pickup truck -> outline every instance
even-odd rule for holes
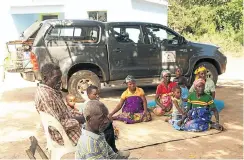
[[[62,72],[62,88],[75,95],[78,99],[82,97],[83,91],[91,84],[101,87],[101,83],[108,84],[117,84],[122,82],[127,75],[132,75],[137,79],[140,84],[151,84],[158,81],[162,70],[169,70],[174,77],[176,68],[180,67],[190,83],[194,80],[194,71],[200,66],[204,65],[208,70],[207,74],[216,84],[219,75],[226,71],[227,58],[223,55],[218,47],[214,45],[197,43],[189,41],[173,30],[165,26],[160,24],[141,22],[109,22],[105,23],[97,21],[87,20],[70,20],[47,20],[40,22],[36,22],[22,33],[22,40],[8,42],[7,46],[10,55],[14,55],[14,52],[21,54],[11,63],[18,63],[22,65],[7,68],[7,71],[16,72],[20,72],[23,78],[30,81],[41,80],[39,70],[44,64],[49,62],[58,63]],[[13,45],[20,45],[20,47],[16,47],[15,51]],[[29,59],[29,63],[24,61]],[[9,49],[12,44],[12,50]]]

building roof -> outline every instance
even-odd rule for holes
[[[146,1],[159,4],[168,6],[168,0],[143,0]]]

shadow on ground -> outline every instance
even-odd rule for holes
[[[21,102],[21,103],[25,102],[29,102],[34,101],[35,91],[36,91],[36,87],[23,87],[25,88],[20,88],[8,90],[3,92],[1,97],[0,98],[1,102],[11,102],[9,103],[17,102]]]

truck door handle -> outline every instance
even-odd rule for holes
[[[150,48],[150,51],[156,50],[156,47],[152,47],[154,48]]]
[[[112,51],[119,53],[123,51],[119,48],[117,48]]]
[[[183,52],[187,52],[187,49],[179,49],[179,51]]]

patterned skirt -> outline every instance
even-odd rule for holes
[[[211,113],[209,109],[210,108],[201,107],[203,108],[194,108],[189,111],[186,120],[185,119],[184,123],[182,127],[182,130],[189,131],[199,132],[206,131],[208,130],[210,125],[211,119]]]
[[[115,120],[119,120],[124,122],[128,124],[132,124],[137,123],[150,121],[152,120],[151,115],[148,111],[146,115],[143,114],[144,110],[143,106],[143,102],[141,98],[142,97],[136,96],[131,96],[126,99],[122,109],[122,113],[114,117]]]

